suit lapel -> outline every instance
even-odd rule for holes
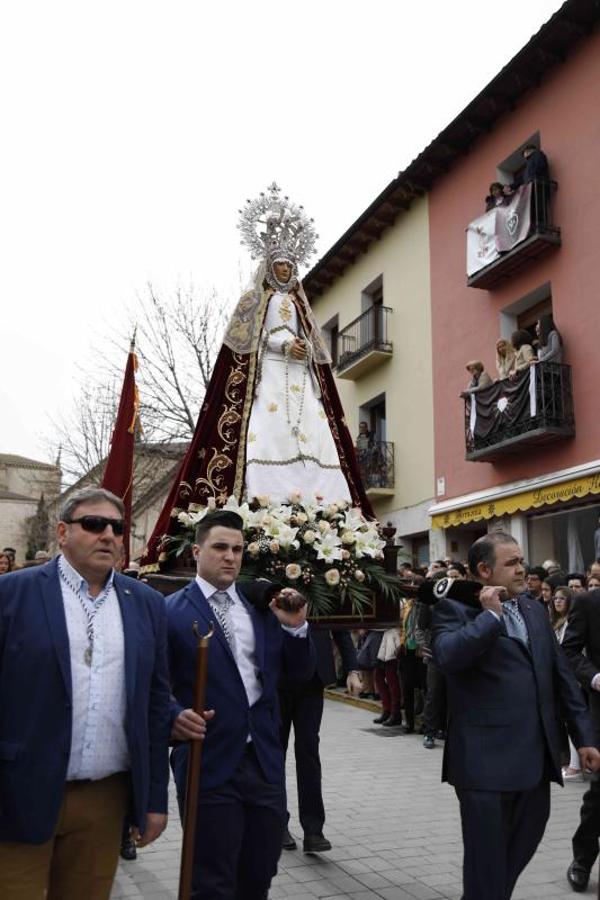
[[[138,638],[137,615],[136,606],[131,588],[127,587],[127,576],[121,576],[115,572],[114,585],[120,607],[123,629],[125,656],[125,667],[126,693],[129,707],[133,704],[135,693],[136,674],[137,670]]]
[[[41,570],[42,596],[50,633],[69,700],[72,700],[72,680],[70,660],[70,648],[63,600],[58,571],[57,561],[55,559]]]

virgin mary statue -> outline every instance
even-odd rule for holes
[[[318,496],[325,504],[343,500],[360,508],[365,516],[373,517],[372,508],[363,488],[353,446],[331,370],[331,358],[298,277],[298,267],[309,260],[317,237],[312,220],[273,184],[239,213],[242,242],[259,262],[251,288],[242,295],[228,324],[190,447],[185,456],[142,560],[146,572],[157,568],[161,537],[177,530],[177,515],[185,509],[224,504],[228,498],[274,504],[286,501],[293,492],[309,499]]]

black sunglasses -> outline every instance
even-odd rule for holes
[[[107,526],[111,526],[115,536],[122,536],[124,533],[124,523],[123,519],[118,519],[95,515],[86,515],[76,519],[65,520],[67,524],[80,524],[83,530],[96,534],[102,534]]]

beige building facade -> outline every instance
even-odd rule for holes
[[[365,249],[330,278],[332,252],[344,253],[333,248],[303,281],[315,315],[329,341],[334,362],[334,374],[351,433],[358,438],[360,422],[366,422],[371,446],[361,448],[359,439],[357,453],[367,491],[380,521],[394,523],[402,548],[398,559],[422,563],[429,559],[429,508],[432,502],[434,474],[428,206],[426,197],[414,198]],[[330,284],[323,284],[322,275],[325,270]]]
[[[27,528],[29,519],[35,515],[42,495],[47,504],[51,505],[59,495],[61,486],[61,471],[59,466],[13,454],[3,453],[0,456],[0,549],[9,546],[16,550],[16,559],[18,564],[24,563],[26,557],[28,540]]]

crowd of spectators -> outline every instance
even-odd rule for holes
[[[551,314],[543,314],[537,321],[535,327],[535,338],[525,328],[513,331],[510,340],[501,337],[496,344],[496,361],[497,381],[508,379],[514,380],[532,365],[542,362],[563,363],[563,340],[555,325]],[[483,362],[479,360],[470,360],[465,367],[472,379],[459,396],[466,398],[493,385],[493,379],[486,371]]]
[[[434,749],[437,740],[444,740],[446,724],[445,678],[437,668],[431,654],[431,623],[432,607],[407,597],[401,604],[398,623],[393,628],[357,631],[358,663],[361,667],[363,690],[360,697],[381,701],[381,712],[373,721],[378,726],[394,729],[397,734],[409,734],[419,730],[425,749]],[[547,559],[542,565],[528,567],[525,585],[525,596],[545,605],[558,642],[562,643],[572,607],[579,593],[600,590],[600,560],[592,563],[587,572],[565,572],[555,560]],[[426,580],[435,581],[442,578],[467,579],[471,577],[465,563],[450,558],[433,560],[428,566],[418,567],[405,562],[399,566],[399,574],[410,586],[417,586]],[[564,780],[582,780],[577,750],[570,744],[570,757],[563,770]]]

